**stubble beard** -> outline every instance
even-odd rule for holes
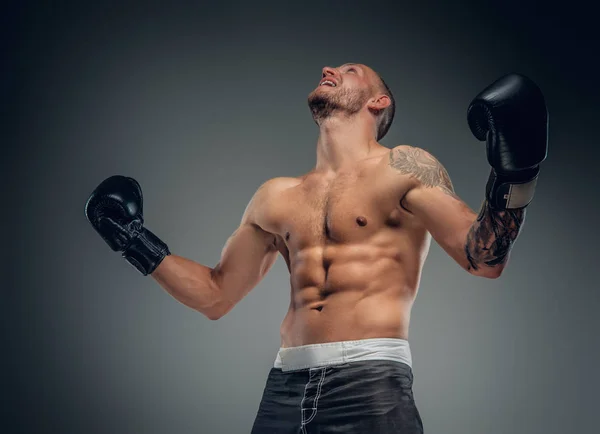
[[[315,122],[319,125],[328,118],[339,113],[349,117],[359,112],[367,101],[369,96],[365,90],[355,90],[351,91],[346,89],[337,89],[333,92],[321,92],[317,89],[310,94],[308,98],[308,104]]]

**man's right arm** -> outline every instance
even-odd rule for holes
[[[273,187],[281,184],[275,179],[267,182],[257,191],[247,207],[239,227],[226,243],[219,262],[213,269],[180,256],[172,255],[166,243],[144,226],[142,191],[138,182],[132,178],[118,175],[105,179],[92,193],[85,205],[85,214],[91,224],[113,251],[117,251],[143,275],[150,275],[168,292],[181,303],[199,311],[211,319],[218,319],[233,308],[264,276],[273,264],[277,256],[276,237],[262,229],[260,225]]]
[[[151,275],[168,293],[183,304],[200,312],[212,320],[219,319],[229,311],[258,284],[274,263],[278,252],[275,247],[275,237],[254,224],[243,222],[226,243],[219,262],[213,269],[177,255],[168,255]]]
[[[227,241],[222,251],[220,260],[213,269],[177,255],[170,255],[165,258],[151,275],[168,293],[183,304],[200,312],[212,320],[219,319],[228,312],[260,282],[275,262],[278,251],[275,244],[275,236],[262,229],[257,223],[257,219],[265,202],[266,186],[262,186],[257,192],[246,209],[240,225]]]

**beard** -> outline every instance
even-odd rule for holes
[[[349,117],[359,112],[368,100],[369,96],[367,91],[363,90],[350,90],[340,88],[333,91],[321,92],[317,89],[312,92],[308,98],[308,104],[315,122],[319,124],[324,120],[330,117],[336,113],[342,113]]]

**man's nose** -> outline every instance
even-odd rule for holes
[[[326,77],[328,76],[335,75],[335,69],[327,66],[322,69],[322,77]]]

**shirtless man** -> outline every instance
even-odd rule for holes
[[[487,278],[499,278],[525,218],[525,208],[532,200],[540,163],[546,158],[548,114],[541,91],[527,78],[513,73],[496,81],[475,98],[468,110],[468,123],[476,138],[487,143],[488,160],[492,168],[481,210],[477,215],[455,193],[447,172],[436,158],[423,149],[404,145],[388,149],[377,142],[387,133],[394,116],[394,97],[382,79],[369,66],[348,63],[337,68],[324,67],[321,81],[309,97],[309,106],[320,131],[315,169],[298,178],[275,178],[264,183],[250,200],[240,224],[223,249],[220,261],[212,268],[171,253],[165,243],[143,226],[141,188],[134,179],[115,175],[99,185],[86,204],[86,216],[105,241],[145,275],[150,275],[176,299],[214,321],[224,316],[259,283],[281,253],[290,271],[291,301],[281,328],[281,347],[269,375],[252,433],[422,433],[424,428],[413,398],[411,359],[408,338],[410,314],[432,237],[468,273]]]

